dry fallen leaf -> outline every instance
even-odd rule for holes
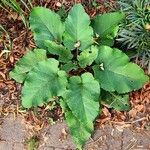
[[[144,105],[140,104],[142,105],[139,104],[135,106],[135,110],[136,108],[137,112],[141,112],[144,111]]]
[[[103,114],[106,116],[111,116],[111,115],[107,108],[105,106],[102,110]]]
[[[129,113],[129,117],[131,118],[135,118],[137,114],[137,110],[134,108],[130,110]]]

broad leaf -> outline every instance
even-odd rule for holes
[[[97,56],[96,63],[99,65],[96,65],[93,67],[94,71],[94,75],[96,79],[100,82],[102,88],[107,91],[116,91],[119,93],[124,93],[129,92],[133,90],[136,90],[140,88],[148,81],[148,78],[145,74],[144,76],[144,71],[137,65],[133,63],[129,62],[129,60],[128,56],[121,51],[117,49],[113,49],[107,46],[101,46],[100,48],[99,46],[98,58]]]
[[[99,45],[113,46],[114,44],[114,39],[117,35],[119,28],[119,26],[115,26],[117,27],[112,27],[114,28],[110,29],[110,33],[102,37],[100,37],[98,41]]]
[[[69,111],[65,113],[66,120],[70,130],[71,136],[72,134],[73,140],[74,140],[76,144],[78,149],[82,149],[82,147],[89,138],[90,138],[91,134],[92,133],[94,129],[93,124],[92,122],[87,124],[81,122],[75,117],[71,111]]]
[[[106,37],[106,38],[99,39],[98,41],[99,45],[113,46],[114,44],[114,39],[111,39]]]
[[[67,62],[71,60],[73,56],[71,53],[71,51],[67,49],[62,45],[59,45],[52,41],[47,40],[45,42],[45,46],[48,48],[48,52],[52,54],[60,56],[59,57],[58,61],[59,60],[61,62]]]
[[[56,60],[52,58],[45,61],[39,62],[38,65],[35,66],[34,69],[29,72],[24,84],[24,86],[22,90],[22,104],[25,108],[29,108],[33,106],[41,106],[45,103],[48,102],[57,96],[62,96],[66,90],[67,80],[66,73],[63,71],[59,70],[58,66],[59,64],[60,63]]]
[[[75,117],[70,110],[67,105],[65,101],[61,99],[60,103],[62,110],[65,114],[65,116],[67,123],[69,127],[70,133],[72,135],[73,139],[74,140],[76,144],[78,149],[82,149],[82,147],[85,143],[90,137],[92,132],[93,132],[94,129],[93,124],[92,122],[88,124],[85,124],[79,121],[78,118]]]
[[[102,96],[101,94],[101,99],[102,103],[106,104],[106,106],[107,104],[109,108],[114,108],[116,110],[121,111],[125,111],[130,110],[129,97],[129,95],[127,94],[123,95],[119,95],[111,92],[104,92],[104,90]]]
[[[92,48],[87,49],[80,53],[80,55],[78,57],[79,65],[84,68],[87,66],[91,65],[97,57],[98,53],[98,51],[97,47],[93,46],[90,47]]]
[[[90,24],[90,19],[88,15],[86,14],[84,9],[82,5],[81,4],[77,4],[73,6],[73,7],[69,13],[69,14],[65,22],[65,27],[64,42],[65,46],[69,49],[73,49],[78,48],[81,50],[87,49],[93,42],[93,31],[91,27],[89,26]]]
[[[61,42],[62,40],[62,35],[64,31],[64,26],[61,21],[60,16],[54,12],[46,8],[40,7],[34,7],[32,11],[30,17],[30,21],[29,19],[31,29],[34,34],[34,38],[37,46],[40,47],[44,48],[44,42],[45,40],[49,40]]]
[[[67,104],[71,110],[74,116],[81,122],[86,124],[93,122],[98,114],[99,114],[99,103],[100,87],[99,83],[95,80],[92,74],[88,73],[85,73],[80,76],[82,77],[76,76],[71,77],[69,81],[68,92],[65,98]]]
[[[124,14],[120,12],[114,12],[110,13],[107,13],[102,15],[98,15],[92,22],[92,27],[93,25],[94,32],[100,35],[100,37],[105,37],[110,34],[113,34],[114,30],[115,27],[119,25],[118,24],[124,19]]]
[[[67,72],[68,74],[71,70],[75,70],[79,68],[78,67],[77,64],[70,61],[69,62],[61,66],[61,69]]]
[[[17,82],[22,83],[25,79],[27,75],[28,72],[39,62],[47,59],[46,55],[46,51],[42,49],[34,49],[34,51],[30,51],[18,61],[15,67],[10,73],[10,77],[16,80]]]

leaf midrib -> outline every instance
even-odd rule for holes
[[[135,79],[129,76],[125,76],[125,75],[115,71],[116,70],[111,70],[111,68],[105,68],[104,72],[105,70],[106,72],[106,73],[110,74],[106,71],[113,72],[111,73],[116,74],[124,77],[129,79],[130,81],[130,79],[133,80]],[[118,67],[120,68],[124,68],[122,67],[126,68],[127,65],[123,66]]]
[[[52,36],[54,40],[55,39],[54,35],[52,33],[49,28],[42,19],[44,19],[40,17],[42,16],[38,15],[40,20],[41,20],[42,24],[46,27],[49,32],[51,36],[51,38]],[[47,35],[48,35],[48,34],[47,33]]]

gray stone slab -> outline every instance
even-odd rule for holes
[[[115,128],[109,125],[108,125],[103,128],[102,128],[95,130],[95,132],[92,138],[93,140],[92,142],[92,140],[88,142],[85,146],[85,149],[88,150],[92,149],[95,150],[121,150],[122,138],[121,139],[122,133],[123,132],[121,132]]]
[[[123,150],[133,149],[148,150],[150,147],[149,148],[150,144],[150,132],[148,131],[142,131],[138,132],[134,130],[127,128],[125,130],[124,128],[123,137]]]
[[[104,128],[98,129],[97,129],[93,135],[93,137],[89,140],[85,146],[84,150],[109,150],[121,150],[122,138],[121,139],[122,134],[123,133],[109,125]],[[62,140],[61,139],[62,130],[63,132],[64,128],[67,132],[68,130],[67,124],[59,122],[55,125],[51,126],[46,129],[44,129],[41,133],[43,140],[41,140],[42,147],[39,147],[39,150],[41,150],[45,148],[47,150],[47,146],[48,147],[52,149],[53,147],[56,149],[62,150],[65,149],[74,149],[76,148],[69,134],[67,135],[66,139]],[[115,142],[115,146],[114,144]]]
[[[4,141],[17,143],[20,142],[20,143],[25,141],[26,137],[26,133],[27,133],[25,130],[25,126],[24,119],[20,118],[22,117],[17,117],[14,121],[14,119],[13,115],[10,115],[5,118],[3,118],[3,122],[1,127],[0,130],[0,139]]]
[[[128,150],[128,145],[130,150],[132,148],[140,150],[148,150],[148,149],[150,142],[150,136],[148,136],[150,132],[147,132],[147,134],[141,133],[137,133],[135,130],[134,132],[130,129],[128,129],[120,127],[117,128],[110,125],[107,125],[103,128],[96,129],[92,137],[87,143],[84,148],[86,150]],[[41,140],[42,147],[38,149],[40,150],[44,150],[53,149],[53,147],[56,149],[60,150],[75,149],[75,146],[72,140],[70,135],[68,135],[66,139],[62,141],[60,139],[62,130],[64,129],[67,131],[68,129],[65,123],[58,122],[56,125],[51,126],[46,129],[43,130],[41,134],[42,135],[43,135],[43,140]],[[134,142],[133,139],[134,138],[136,139],[136,143],[131,143]],[[133,144],[137,144],[133,146]],[[46,140],[44,140],[45,137]]]
[[[22,143],[14,143],[13,148],[13,150],[25,150],[24,144]]]
[[[130,150],[128,149],[135,150],[148,150],[150,145],[150,132],[146,131],[140,132],[138,132],[132,129],[128,128],[117,127],[117,128],[110,125],[106,125],[102,128],[96,129],[93,135],[89,140],[85,146],[84,150]],[[23,118],[19,117],[18,118],[14,120],[13,115],[9,115],[9,116],[3,119],[3,122],[1,127],[0,128],[0,150],[26,150],[25,146],[25,141],[29,138],[28,135],[28,129],[25,128],[26,124]],[[66,121],[62,122],[59,122],[52,126],[49,125],[48,127],[44,128],[40,131],[39,130],[38,134],[40,137],[39,146],[38,150],[75,150],[75,145],[70,135],[69,134],[68,128],[65,122]]]
[[[2,141],[0,141],[0,150],[13,150],[13,144],[8,142]]]
[[[37,149],[39,150],[55,150],[55,148],[51,147],[43,146],[39,148]]]
[[[64,130],[68,131],[68,129],[65,123],[63,122],[58,122],[58,123],[45,129],[41,132],[41,136],[43,137],[43,141],[40,143],[46,147],[54,147],[58,149],[75,149],[75,146],[72,140],[70,135],[68,134],[66,137],[66,139],[63,139],[62,136],[62,131]]]

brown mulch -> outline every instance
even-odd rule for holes
[[[32,34],[29,30],[25,28],[19,16],[14,12],[10,10],[11,14],[0,8],[0,24],[2,24],[8,32],[9,38],[5,32],[2,33],[2,37],[0,39],[0,117],[1,119],[5,116],[10,112],[14,113],[14,118],[18,113],[24,115],[27,121],[36,126],[38,125],[39,129],[42,127],[50,122],[48,118],[52,117],[54,121],[58,119],[62,119],[63,118],[61,110],[57,105],[58,104],[51,103],[48,105],[49,107],[44,106],[36,109],[27,111],[22,109],[20,103],[20,97],[21,85],[17,83],[9,78],[9,72],[14,66],[17,61],[29,50],[34,48],[35,46],[33,39]],[[150,130],[150,82],[141,89],[141,90],[134,92],[130,94],[130,101],[132,108],[129,112],[121,112],[113,110],[109,110],[107,107],[103,107],[101,116],[97,121],[97,126],[98,126],[107,122],[116,124],[127,125],[132,125],[138,128],[145,128]],[[99,13],[103,13],[107,12],[112,9],[104,4],[105,0],[97,0],[98,5],[96,8],[92,6],[92,0],[64,0],[63,4],[67,12],[74,3],[82,2],[88,14],[92,17]],[[39,5],[47,7],[57,11],[59,10],[62,1],[48,0],[44,1],[44,0],[37,1],[35,0],[33,5],[35,6]],[[114,8],[115,6],[115,0],[108,0]],[[2,53],[4,49],[7,49],[11,52]],[[51,112],[48,108],[54,106]],[[10,46],[10,42],[12,43],[12,47]],[[26,14],[29,15],[28,11]]]
[[[131,125],[138,129],[145,129],[150,130],[150,82],[149,82],[141,89],[137,91],[130,93],[130,98],[131,110],[129,111],[122,112],[114,110],[111,110],[103,106],[102,113],[99,119],[97,119],[97,124],[100,125],[106,123],[112,123],[118,125],[124,125],[126,126]]]

